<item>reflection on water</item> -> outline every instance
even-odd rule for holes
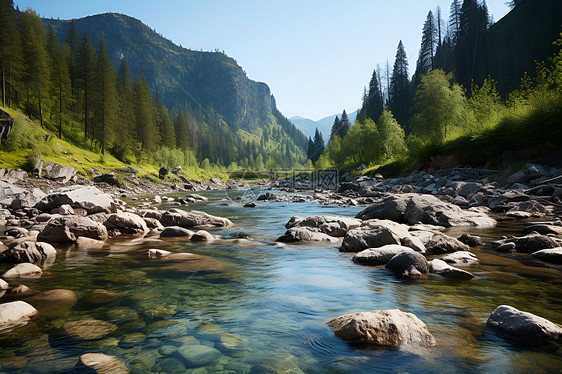
[[[562,355],[547,348],[521,347],[508,342],[485,330],[484,323],[497,305],[508,304],[558,322],[562,322],[562,295],[560,269],[518,256],[498,254],[486,247],[473,250],[482,262],[468,269],[478,276],[471,282],[458,282],[435,276],[419,281],[401,280],[382,267],[364,267],[352,263],[351,254],[339,252],[333,243],[275,247],[270,243],[284,232],[284,225],[292,215],[335,214],[354,216],[360,209],[322,206],[311,203],[294,204],[261,202],[259,207],[251,209],[239,205],[225,206],[217,202],[226,196],[224,192],[209,192],[210,203],[196,206],[210,213],[230,218],[237,226],[219,233],[230,237],[249,236],[248,241],[223,241],[207,244],[152,238],[130,242],[114,242],[102,248],[60,248],[56,262],[47,269],[41,279],[25,280],[25,284],[35,290],[67,289],[75,292],[80,300],[71,308],[58,308],[57,313],[41,314],[25,326],[0,335],[0,372],[47,373],[72,371],[81,353],[100,352],[118,357],[134,373],[347,373],[370,372],[557,372],[562,366]],[[347,344],[333,335],[325,323],[332,317],[350,312],[397,308],[416,314],[439,341],[436,347],[413,350],[375,349]],[[195,261],[148,261],[148,248],[164,249],[177,253],[190,252],[201,256]],[[454,235],[470,231],[491,239],[520,229],[509,224],[503,224],[494,230],[455,229]],[[77,333],[76,326],[95,326],[89,330],[85,327]],[[14,300],[3,296],[1,302]]]

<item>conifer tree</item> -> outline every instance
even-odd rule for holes
[[[173,124],[169,117],[167,110],[162,103],[159,96],[156,101],[155,110],[155,117],[158,129],[161,136],[161,144],[166,147],[174,149],[176,144],[176,137]]]
[[[421,45],[417,64],[416,73],[420,75],[426,74],[435,68],[434,59],[436,47],[439,43],[437,26],[432,12],[430,10],[426,18],[423,28]]]
[[[350,120],[349,122],[348,116],[345,110],[344,109],[342,114],[341,121],[341,125],[340,130],[338,135],[342,140],[348,132],[351,127]]]
[[[0,0],[0,64],[1,74],[0,78],[2,83],[2,102],[3,106],[9,105],[8,94],[15,91],[15,84],[19,78],[21,55],[21,50],[19,30],[16,24],[16,16],[12,0]]]
[[[72,104],[75,105],[74,110],[78,112],[79,98],[78,100],[79,86],[79,68],[77,59],[81,48],[81,39],[74,20],[73,19],[65,39],[65,43],[69,46],[69,52],[67,55],[67,61],[70,81],[71,83],[71,92]]]
[[[84,101],[84,110],[83,114],[84,122],[84,131],[85,139],[89,138],[93,140],[93,126],[90,122],[92,109],[92,96],[94,83],[96,76],[96,63],[95,50],[91,42],[90,37],[86,34],[83,40],[79,56],[79,73],[82,86]]]
[[[52,63],[51,68],[51,118],[55,112],[58,118],[58,126],[59,138],[62,138],[62,130],[63,114],[67,111],[70,100],[70,94],[71,86],[67,63],[67,54],[64,49],[60,45],[55,33],[51,27],[48,33],[48,49],[50,58]]]
[[[314,140],[310,139],[309,140],[309,144],[308,155],[310,160],[314,163],[317,161],[324,151],[325,147],[325,144],[322,136],[318,129],[319,128],[316,128],[314,138]],[[340,135],[335,134],[338,136]]]
[[[115,133],[119,141],[115,143],[112,151],[117,158],[123,160],[127,157],[126,154],[134,148],[133,130],[132,128],[134,115],[133,102],[132,87],[130,79],[130,72],[125,58],[122,58],[117,72],[117,82],[116,86],[118,99],[118,112],[116,122],[117,124]]]
[[[402,41],[400,41],[397,50],[396,57],[390,82],[390,109],[400,124],[404,126],[408,123],[410,103],[409,82],[408,63],[407,56]]]
[[[331,129],[330,142],[334,137],[335,135],[340,136],[342,123],[338,116],[336,116],[334,120],[334,121],[333,125]]]
[[[96,71],[94,103],[94,124],[95,122],[94,134],[96,141],[101,145],[101,153],[105,154],[106,147],[110,145],[114,138],[116,113],[117,111],[117,96],[115,70],[112,65],[103,39],[100,39],[98,47],[97,67]]]
[[[43,105],[48,99],[48,94],[50,82],[50,63],[46,48],[45,32],[41,20],[35,11],[28,9],[22,15],[22,21],[24,33],[23,42],[24,68],[23,80],[27,89],[27,109],[28,113],[32,112],[31,96],[37,103],[37,114],[39,115],[41,126],[44,127],[43,109]]]
[[[184,150],[188,149],[190,145],[189,141],[189,137],[188,122],[184,113],[181,111],[176,114],[174,118],[173,123],[176,136],[176,147],[180,149]]]
[[[141,144],[141,150],[147,154],[153,152],[156,148],[160,141],[160,136],[154,120],[154,115],[153,102],[148,84],[144,75],[141,75],[134,84],[135,123],[137,138]]]
[[[453,46],[456,45],[460,37],[461,27],[461,22],[460,18],[461,14],[461,4],[459,0],[453,0],[450,7],[449,28],[451,39]]]
[[[383,94],[381,89],[380,76],[379,69],[374,69],[372,77],[369,86],[368,94],[365,94],[365,97],[362,108],[360,110],[358,116],[359,121],[362,122],[369,118],[373,120],[373,121],[377,121],[379,116],[381,115],[384,107],[384,103]]]

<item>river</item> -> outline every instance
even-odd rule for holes
[[[221,199],[248,196],[247,192],[208,191],[204,194],[210,201],[188,207],[231,219],[235,227],[213,232],[230,238],[249,234],[250,242],[221,241],[211,244],[194,243],[178,239],[159,241],[155,238],[113,241],[107,247],[95,249],[58,248],[57,259],[40,278],[23,282],[34,290],[68,289],[78,294],[79,302],[71,309],[33,318],[27,326],[0,334],[0,364],[12,361],[16,372],[29,373],[70,372],[83,353],[99,352],[118,357],[132,373],[407,373],[538,373],[559,372],[562,365],[562,353],[546,347],[518,346],[485,329],[485,322],[492,311],[501,304],[508,304],[556,322],[562,322],[562,286],[561,267],[548,266],[526,255],[498,254],[488,245],[473,250],[480,260],[479,265],[466,268],[478,277],[470,281],[456,281],[431,274],[427,279],[410,280],[397,277],[383,267],[367,267],[352,263],[352,254],[340,252],[335,244],[275,245],[274,240],[284,232],[284,225],[291,216],[330,215],[354,216],[362,208],[354,207],[324,206],[314,203],[261,203],[257,208],[245,208],[240,205],[223,206]],[[413,313],[425,323],[438,342],[435,347],[415,349],[390,349],[351,345],[336,337],[326,324],[329,319],[346,313],[396,308]],[[172,267],[161,268],[146,256],[149,247],[178,252],[189,252],[211,257],[213,261],[192,272]],[[117,324],[117,331],[99,340],[81,341],[69,337],[64,326],[70,321],[88,319],[101,320]],[[199,344],[216,348],[222,354],[207,365],[201,360],[197,369],[174,351],[186,344]],[[501,223],[494,229],[455,228],[448,233],[455,236],[466,232],[482,236],[487,242],[505,235],[519,234],[522,223]],[[87,302],[85,296],[98,289],[108,291],[117,298],[108,304]]]

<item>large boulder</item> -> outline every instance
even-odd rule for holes
[[[0,180],[0,206],[8,207],[13,209],[17,209],[33,207],[34,205],[46,196],[44,192],[37,188],[30,190],[24,189],[2,180]]]
[[[106,355],[102,353],[87,353],[80,356],[78,363],[75,365],[78,367],[85,367],[91,372],[98,374],[128,374],[128,369],[117,357],[113,356]]]
[[[425,324],[412,313],[407,313],[397,309],[390,310],[377,310],[369,312],[364,312],[348,314],[337,317],[329,321],[328,324],[334,331],[335,335],[347,341],[359,343],[365,343],[398,348],[403,345],[432,346],[436,344],[435,338],[428,330]]]
[[[562,264],[562,247],[556,247],[558,248],[553,248],[540,250],[532,253],[531,255],[543,261],[556,264]]]
[[[88,214],[101,213],[111,213],[116,211],[116,204],[114,199],[108,194],[104,193],[94,186],[86,186],[77,185],[63,188],[47,195],[34,206],[38,209],[49,212],[53,209],[65,204],[69,205],[73,208],[81,208],[86,210]]]
[[[281,242],[289,243],[300,242],[327,242],[336,243],[340,241],[336,238],[328,235],[321,232],[317,231],[318,229],[311,228],[307,227],[294,227],[287,230],[283,235],[279,237],[276,241]]]
[[[37,238],[38,240],[50,243],[57,243],[74,242],[78,236],[86,237],[97,240],[104,240],[108,239],[108,233],[105,226],[86,217],[74,216],[59,216],[50,220],[44,228],[39,234]]]
[[[367,208],[357,214],[356,218],[366,220],[375,218],[380,219],[387,219],[398,222],[412,224],[423,223],[448,227],[453,226],[469,226],[492,227],[496,224],[496,221],[483,212],[476,210],[463,210],[456,205],[445,202],[432,195],[422,194],[408,193],[389,196],[378,203]]]
[[[41,268],[36,265],[29,263],[21,263],[16,265],[7,271],[1,276],[4,278],[39,278],[42,274]]]
[[[348,231],[357,228],[361,225],[361,221],[353,218],[337,216],[311,216],[301,220],[297,217],[293,217],[285,226],[288,230],[293,227],[309,227],[318,229],[321,232],[334,237],[344,237]]]
[[[185,237],[186,239],[190,239],[192,235],[193,237],[194,232],[190,230],[177,226],[171,226],[164,228],[164,230],[160,233],[160,237]]]
[[[0,180],[1,180],[12,183],[21,181],[25,181],[27,179],[28,175],[24,170],[18,169],[14,169],[0,168]]]
[[[121,213],[115,213],[110,215],[104,223],[104,224],[108,230],[118,230],[120,233],[130,235],[142,235],[146,234],[149,230],[147,225],[143,218],[133,213],[123,212]]]
[[[490,328],[498,331],[505,336],[518,341],[530,343],[547,343],[555,341],[560,342],[562,339],[562,327],[543,318],[528,312],[521,311],[509,305],[501,305],[496,308],[487,321],[486,325]]]
[[[442,260],[451,265],[462,266],[468,266],[478,264],[479,260],[474,253],[466,251],[458,251],[453,253],[448,254],[440,258]]]
[[[544,249],[556,248],[562,246],[562,240],[549,236],[533,233],[520,237],[513,237],[492,242],[492,246],[497,250],[502,251],[502,247],[508,245],[518,252],[527,253],[532,253]]]
[[[62,165],[55,163],[49,163],[45,168],[45,178],[53,180],[62,183],[66,183],[72,179],[76,175],[76,171],[73,167],[66,165]]]
[[[56,249],[50,243],[26,241],[24,242],[15,242],[10,245],[8,250],[0,254],[0,262],[15,263],[32,263],[44,260],[48,258],[52,258],[56,257]]]
[[[401,252],[393,257],[385,266],[387,268],[393,271],[395,274],[414,278],[423,276],[425,274],[429,271],[429,266],[427,261],[425,257],[421,254],[417,252]]]
[[[346,235],[343,240],[341,250],[347,252],[358,252],[368,248],[375,248],[390,244],[395,244],[407,246],[413,249],[421,252],[425,252],[425,247],[422,242],[412,237],[406,225],[401,224],[388,220],[381,220],[375,219],[363,223],[361,227],[350,231]]]
[[[470,247],[457,239],[441,233],[435,232],[429,241],[426,245],[427,249],[433,254],[453,253],[459,251],[469,251]]]
[[[431,273],[435,273],[447,278],[457,279],[462,280],[469,280],[474,278],[474,275],[464,270],[451,266],[444,261],[439,259],[434,259],[429,262],[430,270]]]
[[[116,186],[120,186],[121,184],[115,173],[103,173],[103,174],[96,176],[93,178],[94,182],[99,183],[106,183],[110,185]]]
[[[408,247],[403,246],[395,244],[391,244],[376,248],[370,248],[362,251],[358,253],[353,257],[353,262],[364,265],[381,265],[385,264],[389,261],[396,255],[402,252],[415,251]]]
[[[49,316],[49,317],[61,315],[77,303],[77,296],[73,291],[64,289],[55,289],[53,290],[43,291],[26,299],[25,301],[34,306],[44,316]]]
[[[204,212],[194,210],[190,211],[186,211],[178,209],[170,209],[163,213],[160,222],[165,226],[178,226],[186,228],[201,227],[229,227],[233,223],[228,219],[211,215]]]
[[[28,319],[38,313],[38,312],[34,307],[27,303],[23,301],[16,301],[7,303],[0,304],[0,330],[13,325],[19,325],[27,323]]]

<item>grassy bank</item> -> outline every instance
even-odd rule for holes
[[[158,165],[148,162],[126,164],[107,153],[103,155],[93,150],[86,149],[63,139],[58,138],[54,132],[42,128],[37,121],[31,119],[18,110],[7,108],[1,108],[14,118],[13,128],[7,141],[0,146],[0,168],[22,169],[31,172],[33,167],[33,161],[39,154],[43,161],[51,162],[74,167],[80,175],[93,178],[92,167],[104,173],[115,172],[130,166],[138,170],[137,176],[144,177],[157,182],[158,171],[161,166],[175,167],[179,165]],[[226,174],[220,170],[208,170],[197,167],[181,165],[183,173],[187,179],[204,180],[217,176],[226,179]],[[166,180],[176,183],[179,179],[175,175],[169,175]]]

